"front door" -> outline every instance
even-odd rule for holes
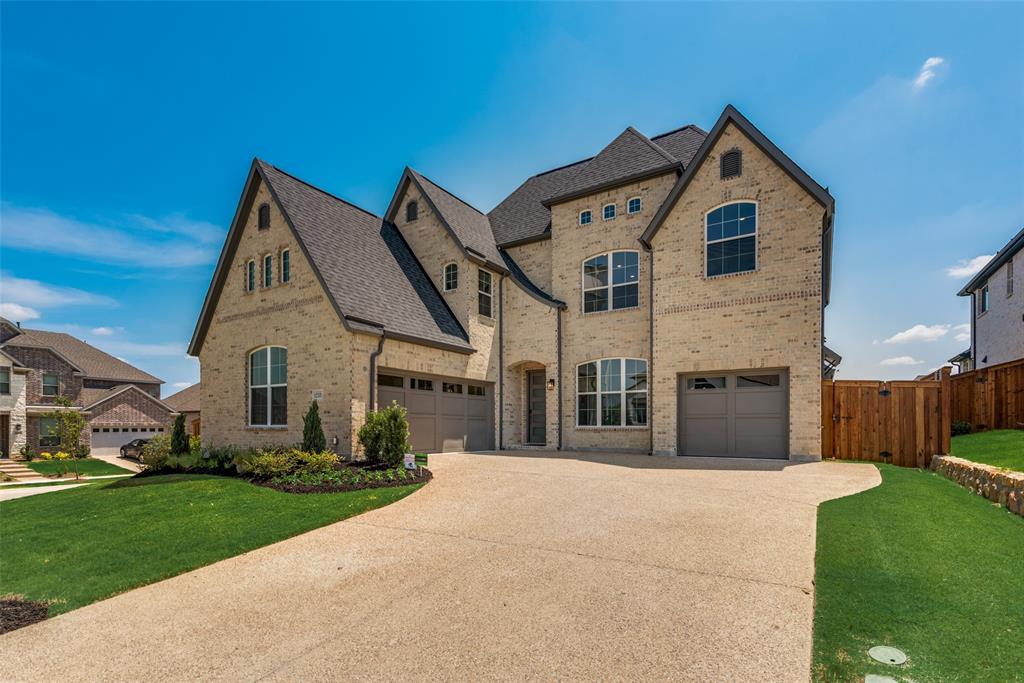
[[[10,423],[9,414],[0,415],[0,457],[5,458],[9,458],[10,437],[9,433],[10,427]]]
[[[527,443],[535,445],[546,445],[546,401],[545,372],[541,370],[527,372],[528,398],[527,425]]]

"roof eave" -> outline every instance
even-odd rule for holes
[[[958,296],[967,296],[985,284],[990,277],[1024,247],[1024,229],[1022,229],[998,252],[992,258],[958,293]]]

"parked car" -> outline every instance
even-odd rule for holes
[[[134,439],[120,448],[120,453],[121,457],[132,458],[142,462],[143,458],[143,448],[149,441],[149,439]]]

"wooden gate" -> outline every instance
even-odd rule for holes
[[[1024,359],[1014,361],[955,375],[951,378],[952,398],[952,420],[969,422],[975,432],[991,429],[1005,429],[1024,428]]]
[[[908,381],[823,380],[822,409],[822,457],[883,462],[908,467],[927,467],[935,454],[948,454],[951,418],[950,408],[949,369],[944,368],[941,380]]]

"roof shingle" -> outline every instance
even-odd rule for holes
[[[438,185],[413,169],[409,169],[410,174],[416,179],[423,191],[450,227],[461,244],[493,264],[501,266],[503,261],[498,251],[488,217],[452,193]]]
[[[21,334],[8,340],[4,345],[11,346],[40,346],[52,349],[76,366],[89,378],[112,380],[130,383],[164,383],[161,379],[149,374],[93,346],[66,333],[22,328]]]

